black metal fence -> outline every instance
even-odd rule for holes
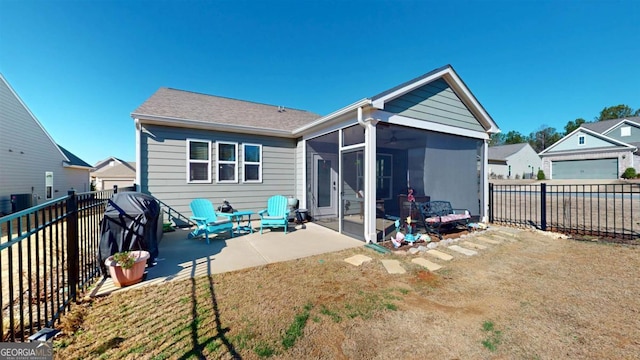
[[[71,305],[98,278],[100,269],[97,254],[100,238],[100,223],[104,213],[105,203],[118,189],[77,194],[72,190],[64,197],[0,218],[0,287],[3,291],[0,295],[0,323],[2,323],[2,341],[24,341],[32,334],[45,327],[51,327]],[[122,188],[130,191],[136,188]]]
[[[537,184],[517,185],[489,184],[489,221],[495,223],[529,226],[543,230],[555,231],[569,234],[601,237],[624,240],[637,239],[640,235],[640,184],[598,184],[564,185]]]

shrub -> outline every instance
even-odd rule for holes
[[[624,179],[632,179],[636,177],[636,170],[632,167],[628,167],[624,172],[621,177]]]
[[[543,170],[541,169],[539,170],[538,171],[537,176],[537,180],[545,180],[546,178]]]

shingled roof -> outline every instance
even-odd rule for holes
[[[611,128],[621,122],[625,120],[636,123],[636,124],[640,125],[640,117],[627,117],[629,118],[624,118],[607,120],[585,123],[580,126],[598,133],[603,134],[607,130]]]
[[[493,160],[505,160],[511,155],[519,151],[529,144],[527,143],[521,143],[517,144],[512,144],[496,146],[492,146],[488,148],[488,159]]]
[[[173,120],[177,119],[215,124],[221,124],[289,131],[311,122],[321,117],[320,115],[306,111],[216,96],[162,87],[131,114],[133,118],[153,117]]]

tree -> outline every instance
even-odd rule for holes
[[[503,145],[504,143],[504,136],[506,136],[502,133],[495,133],[491,135],[489,143],[489,146],[494,146]]]
[[[529,134],[528,142],[536,152],[540,152],[562,138],[561,134],[557,133],[555,128],[550,127],[546,125],[542,125],[537,132]]]
[[[606,107],[601,111],[599,116],[595,118],[596,121],[600,121],[612,119],[616,119],[629,117],[634,116],[640,116],[640,109],[634,111],[630,106],[622,104],[614,106]]]
[[[587,122],[584,118],[578,118],[573,121],[570,121],[564,126],[565,132],[564,134],[565,136],[572,132],[578,128],[583,124]]]
[[[522,143],[527,141],[526,137],[517,131],[512,130],[507,133],[504,137],[504,144],[517,144]]]

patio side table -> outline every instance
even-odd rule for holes
[[[242,232],[246,232],[253,233],[253,229],[251,225],[251,216],[255,214],[253,211],[236,211],[231,214],[232,216],[236,221],[236,227],[234,230],[238,235]],[[241,223],[245,216],[247,216],[247,224],[243,226]]]

